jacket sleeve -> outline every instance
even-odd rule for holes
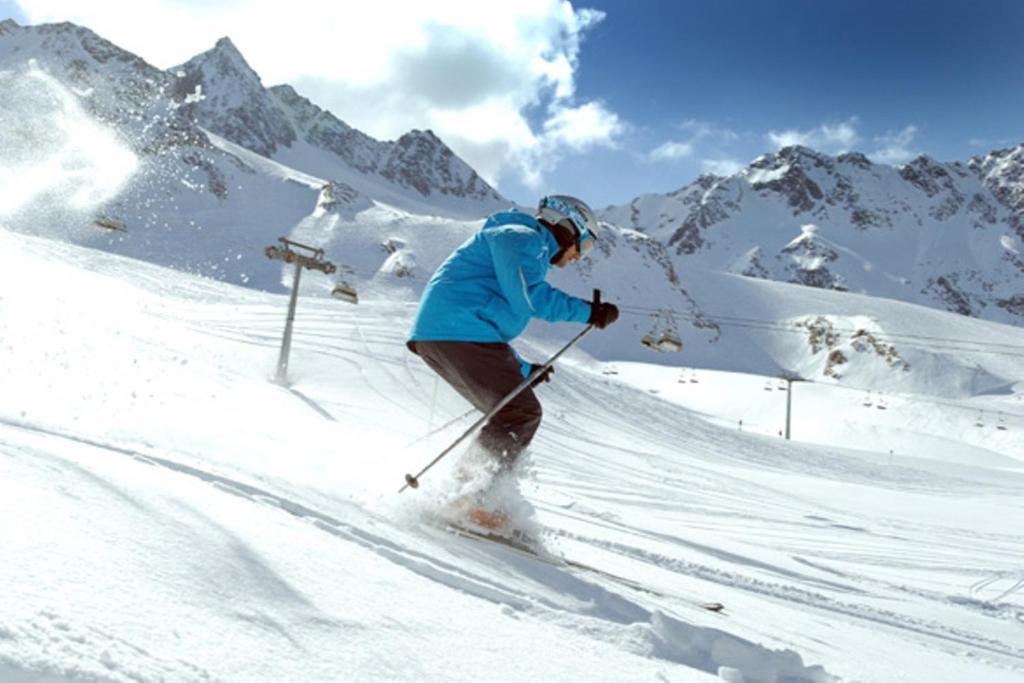
[[[532,368],[532,364],[524,359],[513,347],[512,352],[519,364],[520,368],[520,373],[524,379],[529,376]]]
[[[514,229],[495,234],[490,241],[491,252],[499,286],[504,297],[514,312],[520,315],[540,318],[553,322],[587,322],[591,312],[591,303],[567,294],[551,286],[544,280],[548,267],[546,260],[548,253],[531,233]]]

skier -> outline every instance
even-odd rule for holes
[[[584,256],[596,242],[596,218],[586,202],[563,194],[542,197],[535,215],[515,210],[496,213],[487,219],[481,230],[456,249],[435,272],[426,287],[407,343],[435,372],[480,411],[487,412],[539,367],[522,359],[509,344],[534,317],[552,321],[590,323],[603,330],[620,316],[617,306],[606,302],[595,304],[569,295],[544,282],[550,265],[562,268]],[[476,523],[489,529],[504,526],[508,518],[502,511],[488,512],[483,496],[497,477],[507,475],[521,452],[527,447],[541,423],[542,409],[533,390],[539,383],[549,381],[553,368],[549,368],[483,426],[468,452],[482,456],[489,474],[483,483],[463,466],[459,478],[478,491],[463,491],[456,504]]]

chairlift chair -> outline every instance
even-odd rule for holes
[[[358,304],[358,295],[354,287],[348,282],[343,280],[336,284],[332,292],[332,296],[338,299],[354,304]]]
[[[99,216],[94,219],[94,224],[96,227],[116,232],[127,232],[127,226],[123,220],[108,216]]]
[[[673,335],[666,335],[659,339],[658,342],[657,347],[659,351],[666,352],[678,352],[682,350],[683,346],[681,340],[677,337]]]
[[[354,276],[354,272],[352,268],[346,265],[341,265],[341,278],[336,284],[332,291],[332,297],[354,304],[358,304],[358,295],[356,290],[349,280],[350,277]]]
[[[645,335],[641,340],[643,346],[659,352],[678,352],[682,350],[683,344],[680,338],[670,309],[664,309],[654,315],[654,322],[651,332]]]

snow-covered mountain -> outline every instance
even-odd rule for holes
[[[430,132],[413,132],[390,144],[377,141],[353,129],[283,85],[267,90],[228,39],[179,67],[163,72],[106,42],[87,29],[66,24],[25,29],[7,21],[0,44],[0,73],[12,86],[9,111],[12,127],[20,133],[21,149],[3,152],[14,174],[32,178],[47,174],[50,180],[34,183],[34,197],[16,210],[0,209],[5,226],[63,239],[261,289],[280,292],[291,277],[262,253],[282,235],[324,249],[327,258],[349,267],[345,275],[366,289],[414,300],[430,274],[455,245],[479,228],[480,217],[507,204]],[[563,276],[561,284],[587,297],[594,286],[638,299],[655,300],[695,318],[698,334],[711,339],[715,333],[674,272],[664,247],[650,236],[609,226],[596,264]],[[110,157],[129,156],[133,165],[113,188],[92,188]],[[95,137],[109,131],[106,149],[76,149],[76,140]],[[87,137],[68,130],[53,139],[50,130],[89,126]],[[324,280],[309,287],[328,295],[334,283]],[[87,203],[70,201],[83,188],[89,189]]]
[[[401,222],[474,219],[508,204],[431,133],[413,131],[393,143],[379,142],[353,129],[283,85],[268,91],[228,39],[182,66],[163,72],[84,28],[67,23],[24,28],[9,19],[0,26],[0,115],[7,134],[0,148],[0,217],[8,228],[66,240],[237,283],[269,290],[282,289],[281,265],[263,258],[263,249],[325,207],[346,208],[348,217],[372,206]],[[312,237],[320,247],[331,235]],[[285,165],[267,156],[288,160]]]
[[[480,227],[480,217],[501,204],[436,137],[414,132],[393,143],[378,142],[353,129],[284,86],[266,89],[228,39],[179,67],[161,72],[82,28],[67,24],[27,28],[5,21],[0,41],[2,115],[16,142],[1,150],[12,183],[24,182],[25,196],[0,188],[0,223],[7,227],[94,247],[265,291],[284,292],[292,280],[290,268],[264,257],[264,249],[283,235],[321,249],[363,296],[415,302],[428,277],[454,247]],[[595,287],[624,308],[624,323],[584,341],[584,348],[601,358],[679,364],[680,357],[654,352],[682,342],[687,362],[701,367],[772,374],[785,372],[858,386],[959,395],[1011,386],[1013,375],[991,354],[969,364],[949,348],[920,348],[876,315],[876,295],[935,306],[931,291],[946,293],[941,308],[956,300],[952,287],[975,282],[998,306],[1014,321],[1019,234],[1011,230],[1021,198],[1019,149],[948,167],[923,158],[901,169],[874,165],[856,153],[832,159],[799,147],[761,158],[733,179],[707,176],[671,195],[642,197],[628,207],[607,210],[598,251],[576,267],[553,273],[553,283],[586,299]],[[827,300],[770,282],[756,292],[779,299],[769,320],[779,331],[806,340],[796,355],[771,334],[754,337],[736,329],[736,321],[755,319],[764,308],[744,303],[751,292],[736,281],[739,274],[849,292]],[[337,279],[313,275],[303,279],[303,292],[329,297]],[[530,333],[542,339],[558,334],[539,322]],[[943,367],[949,382],[931,382],[934,368]],[[981,295],[961,298],[971,306]],[[970,218],[970,230],[956,227]]]
[[[411,131],[393,142],[381,142],[356,130],[314,104],[286,84],[264,89],[259,77],[228,38],[222,38],[212,49],[171,70],[177,76],[176,97],[188,102],[190,112],[202,127],[263,156],[280,160],[298,170],[343,181],[371,196],[382,199],[380,191],[384,186],[431,202],[435,210],[458,203],[477,202],[483,212],[508,203],[430,131]]]
[[[744,275],[921,303],[967,315],[1021,324],[1024,316],[1024,145],[962,162],[942,163],[922,155],[900,168],[873,163],[859,152],[832,157],[798,145],[764,155],[731,177],[703,176],[689,185],[666,195],[644,195],[623,206],[610,207],[600,214],[606,220],[645,232],[665,242],[675,257],[678,270],[684,273],[695,263]]]

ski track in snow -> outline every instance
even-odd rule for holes
[[[361,546],[418,575],[490,602],[503,609],[510,608],[614,644],[620,641],[619,626],[637,630],[639,624],[649,625],[643,636],[651,639],[652,655],[690,667],[715,672],[724,660],[732,664],[755,661],[760,672],[772,671],[791,680],[824,681],[833,680],[819,667],[805,668],[796,653],[771,651],[720,630],[690,625],[660,610],[650,611],[637,602],[595,583],[587,573],[554,566],[497,546],[484,547],[474,540],[461,539],[442,530],[426,527],[420,532],[433,538],[449,557],[416,551],[390,539],[265,490],[179,462],[133,450],[23,425],[1,422],[8,427],[75,442],[203,481],[226,493],[278,509],[333,536]],[[536,589],[522,590],[456,564],[467,555],[503,573],[520,574],[546,589],[546,596],[539,598]],[[39,634],[0,631],[0,635],[20,642],[45,640],[51,630],[67,631],[70,627],[57,621],[57,615],[44,613],[31,625]],[[138,674],[130,671],[119,672],[129,677],[158,678],[169,674],[207,680],[210,674],[185,664],[186,670],[149,671]],[[100,658],[113,672],[117,667],[106,649]],[[70,634],[69,639],[89,644],[97,638]],[[121,646],[145,655],[145,651],[124,642]],[[359,510],[359,516],[367,516],[366,510]],[[621,590],[623,583],[612,581]],[[49,629],[46,620],[55,622]],[[80,673],[66,670],[61,674]]]

